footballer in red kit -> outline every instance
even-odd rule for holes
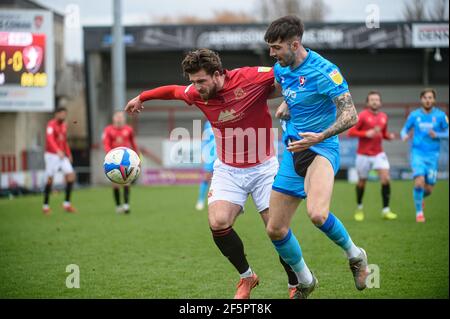
[[[169,85],[142,92],[140,95],[129,101],[125,109],[129,113],[140,112],[143,108],[143,102],[151,99],[182,100],[188,104],[197,106],[211,123],[215,137],[218,158],[215,163],[208,199],[208,219],[214,242],[223,255],[227,258],[239,273],[240,279],[234,299],[249,299],[251,290],[259,283],[259,278],[250,267],[244,252],[244,246],[239,236],[233,228],[234,221],[243,210],[247,197],[251,195],[257,209],[265,225],[268,220],[268,212],[271,187],[278,168],[278,161],[274,155],[272,122],[267,103],[268,98],[280,96],[280,92],[274,88],[274,75],[271,67],[244,67],[232,70],[223,69],[218,54],[208,49],[199,49],[188,53],[182,63],[184,74],[189,78],[191,85],[187,86]],[[289,285],[298,285],[297,277],[288,264],[280,258],[288,277]]]
[[[384,139],[391,140],[395,138],[393,133],[388,132],[388,117],[386,113],[379,111],[381,104],[381,94],[376,91],[370,91],[367,96],[366,100],[367,108],[360,113],[358,123],[348,131],[348,136],[359,138],[358,144],[356,162],[356,167],[359,179],[356,187],[357,199],[357,208],[354,217],[356,221],[364,221],[364,215],[362,201],[366,183],[370,170],[375,169],[380,177],[383,206],[381,215],[383,219],[391,220],[396,219],[397,215],[392,212],[389,207],[390,193],[390,176],[389,172],[390,166],[387,156],[383,150],[382,143]]]
[[[75,179],[75,174],[72,165],[73,160],[71,151],[67,141],[67,127],[65,121],[67,114],[67,109],[63,107],[58,107],[54,114],[54,118],[48,122],[46,129],[46,144],[44,157],[45,161],[45,174],[47,179],[44,191],[44,202],[42,210],[44,214],[50,214],[51,210],[49,204],[49,199],[54,176],[58,171],[62,171],[65,177],[66,186],[65,193],[65,200],[63,204],[63,209],[68,212],[72,213],[76,211],[70,201],[71,193]]]
[[[140,94],[139,99],[143,101],[154,99],[180,99],[190,105],[194,104],[203,112],[212,125],[216,140],[218,157],[224,163],[233,167],[251,167],[259,164],[274,156],[272,129],[272,120],[267,104],[267,100],[273,89],[274,76],[271,67],[244,67],[229,71],[223,69],[224,83],[222,89],[211,97],[207,96],[213,92],[204,93],[200,88],[199,92],[194,84],[187,86],[166,86],[147,91]],[[240,141],[248,128],[254,129],[255,140],[262,139],[262,149],[258,148],[259,143],[246,143],[246,145],[238,145]],[[234,139],[230,144],[229,139]]]
[[[106,126],[103,132],[102,139],[105,153],[107,153],[111,150],[117,147],[127,147],[139,154],[135,140],[134,131],[132,127],[126,124],[125,112],[116,112],[113,116],[113,124]],[[130,213],[129,197],[130,195],[130,185],[123,185],[124,203],[125,204],[121,205],[120,194],[120,185],[113,185],[113,193],[116,205],[116,213]]]

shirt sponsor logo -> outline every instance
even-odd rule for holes
[[[218,119],[219,122],[225,122],[233,120],[237,116],[235,115],[236,111],[232,109],[230,110],[225,110],[220,112]]]
[[[261,73],[261,72],[263,73],[270,72],[272,68],[270,67],[258,67],[257,71]]]
[[[282,91],[283,96],[288,99],[290,98],[291,99],[295,99],[296,97],[296,92],[293,90],[289,88],[286,88],[288,89]]]

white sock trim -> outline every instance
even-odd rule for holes
[[[247,271],[241,274],[240,275],[241,278],[247,278],[252,276],[253,274],[253,272],[250,266]]]
[[[361,252],[361,249],[359,248],[352,242],[352,243],[349,249],[345,251],[348,258],[349,259],[354,258],[359,256]]]
[[[303,269],[300,271],[295,273],[297,276],[298,282],[304,284],[309,285],[313,280],[312,274],[305,262]]]

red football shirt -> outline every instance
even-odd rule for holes
[[[214,98],[207,101],[203,100],[193,85],[185,86],[169,86],[143,92],[140,96],[141,101],[152,99],[180,99],[190,105],[194,104],[203,112],[212,125],[216,141],[218,158],[223,162],[233,167],[249,167],[254,166],[265,161],[274,155],[272,121],[267,102],[268,97],[273,90],[274,76],[272,67],[243,67],[232,70],[225,70],[225,79],[223,88],[219,90]]]
[[[46,147],[45,151],[47,152],[56,154],[59,151],[63,151],[68,157],[71,156],[71,151],[67,142],[67,127],[65,122],[60,122],[55,119],[51,119],[47,124],[46,133]]]
[[[383,152],[382,141],[384,139],[389,139],[389,134],[387,130],[388,120],[387,114],[383,112],[379,112],[375,113],[368,108],[367,108],[359,114],[358,121],[356,125],[351,128],[348,133],[348,136],[353,137],[358,137],[359,139],[357,153],[363,155],[374,156],[382,152]],[[366,137],[366,132],[372,129],[378,130],[374,137],[370,138]]]
[[[112,149],[118,147],[126,147],[130,148],[136,152],[138,151],[135,141],[133,127],[126,125],[119,127],[113,125],[109,125],[104,129],[102,138],[103,142],[104,149],[106,153]]]

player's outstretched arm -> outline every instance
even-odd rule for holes
[[[144,107],[142,101],[140,101],[140,97],[138,96],[136,96],[136,97],[130,100],[127,104],[125,108],[125,111],[128,113],[140,113],[141,111]]]
[[[190,101],[186,93],[189,87],[183,86],[173,85],[164,86],[158,87],[154,89],[142,92],[140,95],[134,98],[128,102],[124,110],[129,113],[138,113],[144,109],[143,102],[150,100],[156,99],[165,100],[182,100],[189,104],[192,104],[192,101]]]
[[[400,136],[403,141],[407,141],[411,137],[409,133],[412,127],[415,120],[415,116],[414,118],[410,113],[405,124],[400,133]]]

